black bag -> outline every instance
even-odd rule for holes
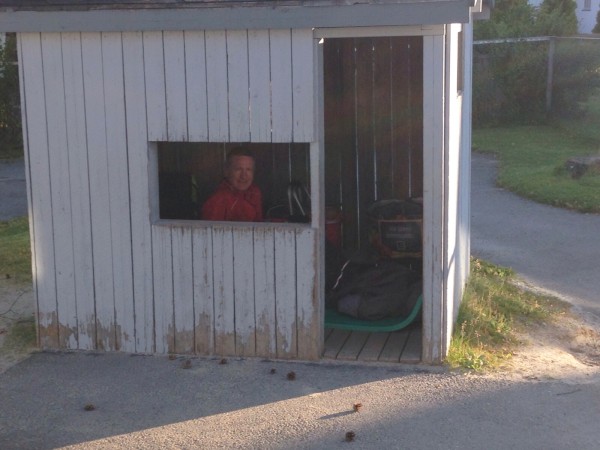
[[[414,307],[422,290],[421,277],[419,273],[394,261],[388,260],[380,260],[375,263],[359,263],[348,261],[343,268],[336,284],[332,291],[329,302],[340,312],[359,319],[368,320],[379,320],[384,318],[408,316]]]

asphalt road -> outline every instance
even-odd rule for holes
[[[567,382],[511,381],[396,365],[315,364],[250,360],[231,360],[221,365],[218,359],[193,359],[189,369],[182,368],[183,359],[115,354],[58,353],[35,355],[0,376],[0,449],[18,449],[202,449],[233,448],[256,449],[489,449],[600,449],[600,434],[597,423],[600,412],[600,383],[574,380]],[[356,433],[353,442],[344,441],[348,431]],[[287,373],[295,372],[294,381],[288,380]],[[363,404],[357,413],[352,406],[357,403]]]
[[[522,198],[496,186],[495,179],[497,164],[494,158],[475,153],[472,162],[472,192],[471,253],[496,264],[513,268],[521,278],[533,285],[568,301],[600,318],[600,214],[583,214],[539,204]]]
[[[11,161],[4,161],[0,160],[0,221],[8,220],[15,217],[24,216],[28,213],[27,207],[26,184],[24,165],[23,160]]]

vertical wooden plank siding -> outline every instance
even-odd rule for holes
[[[424,41],[424,73],[423,94],[424,116],[423,149],[424,180],[423,187],[423,299],[423,361],[431,363],[440,361],[442,357],[442,319],[441,312],[444,307],[444,272],[443,268],[444,222],[444,139],[444,101],[443,92],[444,62],[444,36],[425,36]]]
[[[226,35],[225,31],[219,30],[205,31],[206,55],[206,83],[208,118],[208,138],[210,142],[225,142],[229,141],[229,120],[228,99],[227,76],[227,50]]]
[[[367,207],[375,199],[373,176],[375,169],[373,162],[373,112],[375,108],[373,104],[373,73],[374,57],[373,53],[374,44],[372,39],[364,39],[356,41],[355,54],[356,67],[355,84],[356,138],[355,151],[357,169],[355,178],[357,186],[357,203],[356,218],[358,229],[358,245],[361,249],[368,240],[368,230],[365,224]]]
[[[221,355],[235,355],[235,315],[233,266],[234,260],[233,238],[231,227],[215,227],[213,229],[213,258],[214,300],[215,314],[214,318],[215,328],[215,353]]]
[[[291,41],[292,47],[292,92],[293,96],[292,100],[293,114],[293,142],[312,142],[314,139],[316,122],[314,106],[315,92],[315,86],[313,68],[314,64],[313,57],[313,41],[311,29],[292,29]]]
[[[459,244],[461,249],[460,258],[461,270],[459,276],[459,291],[456,295],[455,302],[454,319],[455,323],[470,270],[470,251],[471,183],[471,138],[472,132],[471,128],[472,108],[472,79],[473,49],[472,43],[473,39],[473,21],[463,25],[463,38],[462,42],[464,55],[463,86],[462,130],[460,154],[460,184],[459,205],[460,211]]]
[[[88,164],[82,62],[81,38],[79,33],[63,33],[62,37],[63,59],[63,71],[65,90],[65,106],[68,156],[71,204],[72,238],[73,244],[76,308],[78,324],[78,348],[85,350],[95,349],[95,330],[94,289],[90,208],[90,197],[88,177]]]
[[[31,207],[33,223],[33,274],[37,290],[38,335],[41,348],[58,348],[58,325],[55,270],[54,261],[54,246],[52,216],[52,199],[51,195],[45,97],[43,79],[39,74],[43,74],[41,43],[41,37],[39,33],[20,34],[20,67],[25,86],[25,91],[27,130],[27,144],[30,178],[30,186],[32,202]]]
[[[458,148],[458,140],[460,136],[460,100],[457,96],[457,26],[448,24],[447,29],[445,54],[446,60],[445,73],[446,106],[444,119],[447,125],[447,132],[445,136],[445,153],[444,163],[446,175],[444,182],[445,203],[444,205],[446,220],[444,235],[445,248],[444,252],[445,292],[446,301],[444,311],[442,311],[443,325],[441,344],[441,353],[445,354],[447,333],[444,331],[453,325],[447,321],[453,316],[453,304],[456,269],[456,249],[457,194],[458,182],[457,178]]]
[[[146,89],[145,96],[147,108],[148,139],[152,141],[164,141],[168,140],[167,120],[167,112],[165,88],[165,70],[163,40],[163,32],[143,32],[144,54],[144,69]]]
[[[51,109],[47,110],[46,119],[48,130],[48,153],[52,155],[49,159],[50,167],[50,190],[52,198],[52,222],[54,230],[55,258],[57,301],[57,309],[59,320],[59,346],[77,348],[77,337],[78,333],[75,291],[71,215],[70,188],[68,175],[69,169],[69,162],[67,145],[65,107],[64,82],[62,64],[62,51],[60,34],[54,33],[44,33],[42,37],[42,52],[43,74],[45,89],[45,102]]]
[[[392,38],[376,38],[374,47],[373,76],[373,87],[379,87],[373,90],[373,104],[380,107],[375,107],[373,111],[373,146],[374,152],[373,156],[374,172],[374,199],[393,198],[393,176],[391,131],[392,97],[391,42]]]
[[[116,349],[126,351],[135,351],[135,333],[132,270],[129,176],[126,127],[122,41],[120,33],[102,33],[102,44],[107,147],[111,233],[113,282],[115,299]]]
[[[19,45],[31,207],[32,249],[38,307],[40,344],[44,348],[77,348],[149,353],[187,353],[315,359],[322,349],[322,306],[317,261],[323,237],[314,227],[324,226],[321,195],[313,196],[313,226],[284,227],[224,225],[200,226],[175,225],[157,220],[156,141],[208,140],[215,142],[285,142],[277,147],[285,179],[311,170],[311,189],[319,191],[323,182],[322,142],[315,143],[318,111],[319,48],[309,30],[243,31],[19,34]],[[311,142],[310,157],[294,154],[290,142]],[[303,166],[294,172],[289,164]]]
[[[290,30],[270,30],[271,79],[271,104],[272,138],[272,142],[290,142],[293,135],[293,116],[291,107],[292,103],[292,73],[291,34]]]
[[[84,33],[82,37],[83,70],[85,91],[85,108],[86,112],[90,193],[93,246],[94,276],[94,283],[96,307],[96,348],[109,350],[115,348],[115,316],[113,262],[111,239],[111,211],[109,187],[110,183],[106,131],[104,85],[102,61],[102,41],[100,33]]]
[[[155,307],[155,321],[156,353],[167,353],[175,351],[175,335],[174,312],[173,283],[173,268],[171,234],[171,229],[154,225],[152,229],[153,263],[153,275]]]
[[[206,63],[204,31],[186,31],[184,35],[185,45],[185,67],[187,111],[187,119],[188,139],[191,141],[208,141],[208,116],[206,82]]]
[[[233,142],[248,142],[250,138],[249,93],[248,50],[248,38],[246,30],[227,30],[227,71],[228,93],[229,115],[229,140]]]
[[[298,359],[316,359],[320,354],[323,341],[323,324],[318,320],[321,302],[317,272],[319,265],[314,263],[317,253],[317,234],[315,229],[299,229],[296,233],[296,257],[298,262],[296,266],[297,300],[297,334]]]
[[[410,41],[408,37],[400,39],[392,39],[391,66],[391,71],[394,75],[391,86],[391,99],[392,123],[391,136],[393,149],[402,149],[393,153],[391,166],[392,176],[392,196],[400,198],[407,198],[412,195],[411,183],[414,175],[411,171],[412,167],[411,142],[410,135],[411,125],[411,104],[410,91],[411,71],[412,67]]]
[[[195,343],[194,330],[194,283],[192,233],[191,229],[182,227],[172,228],[173,279],[173,288],[174,322],[175,326],[174,335],[174,351],[177,353],[189,354],[194,352]]]
[[[132,231],[131,236],[133,291],[135,326],[135,348],[137,352],[150,353],[154,351],[154,322],[153,295],[152,268],[152,236],[149,218],[150,212],[148,197],[149,188],[148,157],[148,141],[146,125],[146,112],[144,70],[143,37],[141,32],[123,34],[123,53],[127,134],[131,227]]]
[[[297,252],[297,258],[300,264],[311,266],[314,271],[312,282],[299,277],[303,286],[308,286],[312,287],[311,306],[310,311],[306,311],[307,293],[298,292],[300,307],[304,314],[300,331],[311,335],[310,345],[299,344],[299,358],[316,359],[322,355],[325,341],[324,333],[325,297],[326,286],[325,265],[325,239],[324,232],[326,224],[325,211],[325,149],[324,142],[325,138],[324,119],[325,102],[324,85],[324,44],[317,40],[313,40],[313,71],[315,92],[313,94],[315,98],[314,108],[315,120],[315,142],[311,143],[310,150],[311,195],[312,225],[317,231],[313,230],[312,255],[303,255]],[[301,241],[300,247],[308,249],[310,246]]]
[[[163,36],[164,46],[165,72],[166,105],[167,119],[167,132],[168,140],[173,141],[186,141],[188,137],[187,122],[186,77],[185,60],[184,35],[182,31],[165,31]]]
[[[462,25],[458,24],[448,26],[447,58],[450,62],[447,66],[446,78],[447,82],[446,88],[448,101],[446,112],[446,121],[448,125],[448,136],[446,162],[446,194],[447,228],[445,237],[446,247],[445,265],[447,282],[446,289],[446,307],[444,311],[444,325],[442,339],[442,354],[446,355],[450,342],[451,335],[462,293],[462,240],[459,235],[462,226],[461,207],[461,193],[463,181],[461,177],[462,153],[461,142],[463,138],[461,123],[463,112],[463,92],[458,90],[458,57],[462,54],[457,47],[462,44],[458,38]]]
[[[251,228],[237,228],[233,234],[233,240],[234,258],[233,262],[234,288],[235,330],[235,351],[237,355],[246,356],[251,356],[256,354],[256,334],[255,305],[254,266],[254,240],[253,233]]]
[[[296,247],[295,234],[293,230],[275,230],[275,281],[276,303],[276,355],[283,358],[296,355],[297,350],[297,308],[296,285]]]
[[[248,30],[248,59],[249,85],[250,141],[255,142],[269,142],[271,139],[271,103],[270,76],[271,62],[269,56],[269,30]]]
[[[195,352],[204,355],[210,355],[214,353],[215,349],[215,334],[214,319],[215,315],[213,281],[213,266],[212,233],[210,228],[198,228],[193,230],[192,240],[193,254],[193,278],[194,286],[193,290],[195,334]]]
[[[422,37],[401,36],[326,40],[324,45],[325,61],[324,73],[327,94],[325,100],[326,195],[328,205],[342,205],[344,221],[343,234],[344,248],[351,251],[366,243],[370,223],[365,219],[367,206],[374,201],[393,198],[400,199],[422,196],[422,136],[423,121],[422,112]]]
[[[257,355],[276,355],[276,307],[275,274],[274,232],[272,228],[257,228],[254,232],[254,273],[256,329],[256,351]]]

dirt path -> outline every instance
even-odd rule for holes
[[[558,380],[572,384],[600,382],[600,324],[596,316],[574,308],[555,321],[547,323],[529,325],[526,331],[518,336],[521,344],[500,372],[491,376],[508,377],[512,379],[527,379],[543,381],[552,380]]]

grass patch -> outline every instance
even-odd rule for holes
[[[495,154],[499,160],[498,184],[520,195],[538,202],[588,213],[600,213],[600,171],[590,170],[580,178],[574,179],[563,166],[570,157],[579,156],[600,155],[600,89],[583,106],[585,113],[576,118],[562,120],[546,126],[529,126],[477,129],[473,130],[473,149],[481,152]]]
[[[23,217],[7,221],[0,222],[0,256],[0,277],[7,279],[12,279],[19,282],[31,282],[32,278],[31,269],[31,259],[29,230],[27,217]]]
[[[34,318],[26,320],[19,320],[11,326],[9,331],[3,344],[3,348],[14,352],[21,353],[30,351],[36,347],[37,338]]]
[[[511,354],[518,344],[515,333],[532,323],[550,322],[568,309],[568,305],[554,298],[525,291],[514,284],[514,274],[512,270],[494,265],[472,257],[470,278],[460,307],[456,326],[446,362],[450,367],[471,369],[478,371],[498,368]]]
[[[598,89],[595,94],[590,97],[585,103],[581,105],[585,113],[579,117],[561,120],[558,124],[559,127],[564,130],[569,130],[570,133],[586,138],[600,142],[600,127],[597,126],[600,121],[600,89]]]
[[[479,129],[473,131],[473,148],[480,152],[495,154],[499,160],[498,184],[518,194],[538,202],[584,212],[600,213],[600,174],[590,171],[578,179],[574,179],[563,167],[567,159],[574,156],[596,155],[600,153],[600,141],[570,133],[558,128],[547,126],[524,126],[522,127]]]

